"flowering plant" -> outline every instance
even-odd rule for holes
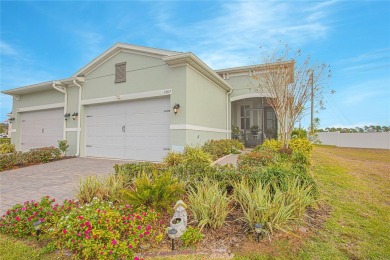
[[[7,211],[6,214],[1,217],[0,222],[0,232],[11,235],[21,238],[31,235],[35,235],[35,229],[33,225],[34,222],[39,221],[44,225],[52,222],[56,215],[63,214],[68,211],[74,206],[74,202],[71,200],[63,202],[65,203],[61,206],[55,203],[55,199],[48,196],[44,196],[46,197],[42,197],[40,203],[33,200],[24,202],[23,205],[17,204]]]
[[[66,215],[62,217],[53,228],[49,229],[49,234],[57,239],[57,247],[61,249],[69,249],[77,256],[84,259],[128,259],[134,256],[135,250],[143,243],[151,242],[155,237],[159,237],[163,229],[160,226],[157,213],[151,210],[146,210],[138,212],[134,212],[133,208],[129,205],[121,206],[114,206],[111,202],[107,202],[94,199],[91,203],[74,209]]]

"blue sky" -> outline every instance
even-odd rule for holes
[[[137,1],[53,1],[49,2],[29,1],[1,1],[1,14],[0,55],[1,61],[0,86],[2,90],[68,77],[117,42],[121,42],[164,49],[194,53],[213,69],[250,65],[261,59],[262,55],[276,46],[280,46],[280,41],[288,44],[293,49],[302,49],[303,53],[311,56],[313,61],[330,65],[332,70],[332,77],[325,86],[326,110],[320,112],[321,127],[341,126],[350,127],[374,124],[390,126],[390,2],[386,1]],[[10,97],[1,94],[0,121],[4,121],[7,113],[12,110]],[[302,120],[302,126],[308,127],[309,115]],[[337,93],[330,95],[332,88]]]

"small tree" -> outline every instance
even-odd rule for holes
[[[288,143],[295,124],[300,117],[306,112],[308,107],[306,105],[311,98],[312,88],[315,95],[316,106],[323,109],[323,86],[321,83],[325,73],[330,73],[330,70],[326,71],[327,66],[324,64],[312,66],[310,56],[302,59],[300,49],[291,56],[289,47],[286,45],[283,51],[279,51],[275,50],[272,54],[263,59],[263,64],[256,69],[253,77],[258,81],[257,90],[259,92],[265,93],[267,101],[274,110],[279,124],[279,130],[278,135],[284,148],[288,147]]]
[[[67,145],[67,140],[58,140],[58,146],[64,157],[65,155],[66,157],[66,153],[69,147],[68,143]]]

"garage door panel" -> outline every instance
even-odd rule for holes
[[[21,113],[21,123],[20,127],[21,135],[21,150],[26,151],[33,148],[52,146],[58,147],[58,141],[63,139],[63,127],[64,122],[63,113],[63,108],[57,108],[59,109],[41,110],[37,111],[25,112]]]
[[[128,133],[128,136],[135,134],[141,134],[145,136],[149,135],[150,134],[157,133],[163,135],[166,131],[167,128],[169,128],[169,125],[163,124],[151,124],[147,125],[140,125],[126,126],[126,133]]]
[[[169,126],[170,118],[169,108],[170,106],[169,98],[165,98],[149,99],[93,106],[87,107],[87,115],[93,116],[87,119],[87,145],[93,147],[87,147],[87,156],[95,156],[113,158],[153,161],[161,161],[168,151],[170,144]],[[110,147],[110,143],[115,145],[122,144],[123,150],[123,154],[118,147]]]
[[[153,134],[146,136],[142,134],[134,134],[134,135],[127,137],[126,138],[126,146],[131,146],[132,144],[143,145],[153,144],[157,144],[156,146],[162,147],[166,147],[169,143],[169,135]]]

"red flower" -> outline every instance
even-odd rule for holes
[[[77,218],[81,220],[83,219],[83,216],[78,216]]]
[[[141,237],[139,238],[143,238],[143,234],[138,235]]]
[[[151,232],[148,231],[144,232],[144,235],[149,235],[150,233]]]
[[[137,228],[139,231],[141,228],[140,224]]]
[[[66,234],[67,232],[67,230],[65,228],[63,231],[63,234]]]
[[[15,221],[20,221],[22,219],[18,216],[17,215],[15,219],[17,220]]]
[[[131,249],[134,247],[131,245],[129,245],[128,248]]]
[[[117,242],[114,238],[111,243],[114,245],[118,244],[117,243]]]
[[[134,257],[134,260],[141,260],[137,257]]]

